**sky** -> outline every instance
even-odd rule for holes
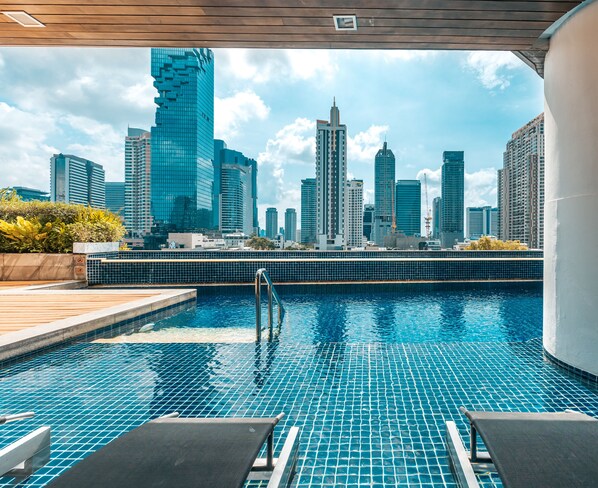
[[[429,205],[440,192],[440,169],[444,150],[465,150],[465,206],[496,205],[496,170],[502,167],[503,150],[512,133],[543,111],[543,80],[510,52],[317,50],[269,50],[215,49],[215,137],[225,140],[228,146],[258,160],[258,200],[260,225],[265,226],[265,207],[277,206],[281,224],[285,208],[300,208],[300,180],[315,176],[315,134],[317,118],[327,120],[334,96],[348,134],[348,176],[364,180],[364,203],[373,202],[374,156],[385,140],[396,156],[397,179],[422,179],[427,172]],[[156,115],[148,49],[32,48],[0,48],[0,187],[24,185],[49,191],[49,161],[53,153],[71,153],[104,165],[107,181],[124,181],[124,140],[128,126],[150,129]]]

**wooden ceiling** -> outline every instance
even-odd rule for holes
[[[25,28],[0,14],[0,46],[100,46],[177,47],[314,48],[350,49],[429,49],[508,50],[517,52],[541,70],[547,45],[538,38],[551,24],[581,2],[558,0],[532,0],[522,1],[500,0],[35,0],[0,0],[0,11],[24,10],[44,24],[46,28]],[[334,29],[332,15],[357,15],[358,31],[339,32]]]

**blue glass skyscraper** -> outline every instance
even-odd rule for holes
[[[212,205],[212,190],[214,179],[212,160],[214,151],[214,60],[212,50],[206,49],[159,48],[151,50],[151,71],[158,94],[154,101],[157,105],[155,125],[151,131],[152,166],[151,171],[151,208],[154,222],[176,231],[193,231],[213,228]]]
[[[421,182],[418,180],[398,180],[396,184],[396,189],[395,204],[396,226],[398,231],[403,232],[406,236],[421,235]]]
[[[463,241],[464,237],[464,151],[443,151],[443,158],[441,188],[441,239],[443,248],[451,248],[455,243]]]

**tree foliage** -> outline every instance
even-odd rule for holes
[[[74,242],[113,242],[118,241],[123,237],[125,230],[118,216],[110,212],[81,205],[37,201],[23,202],[14,191],[0,190],[0,252],[12,252],[23,253],[32,252],[65,253],[72,252],[72,246]]]
[[[519,240],[510,240],[504,241],[496,239],[493,239],[487,236],[482,236],[479,240],[471,242],[465,249],[466,250],[527,250],[528,248],[525,244],[521,244]]]
[[[247,242],[247,246],[255,250],[274,250],[275,246],[273,242],[269,239],[262,237],[252,236]]]

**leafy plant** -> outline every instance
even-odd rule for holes
[[[12,191],[0,189],[0,222],[4,222],[0,230],[0,252],[40,252],[61,253],[72,252],[73,242],[112,242],[119,241],[124,236],[125,230],[119,217],[110,212],[81,205],[35,201],[24,202]]]
[[[43,225],[36,219],[27,220],[19,216],[14,224],[0,219],[0,232],[4,238],[7,245],[8,250],[14,252],[44,252],[44,243],[52,229],[52,224],[48,223]]]

